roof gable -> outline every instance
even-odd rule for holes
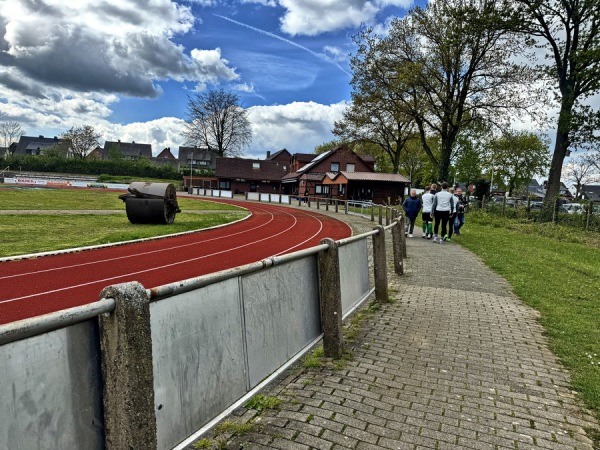
[[[150,144],[146,144],[133,142],[110,141],[106,141],[104,145],[104,157],[108,158],[111,149],[115,147],[119,149],[122,155],[126,157],[143,157],[152,158],[152,149]]]
[[[28,149],[31,150],[42,149],[54,146],[67,144],[66,140],[56,137],[50,138],[46,138],[40,135],[41,136],[21,136],[15,150],[15,154],[26,154]]]

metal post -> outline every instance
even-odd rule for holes
[[[337,199],[335,201],[335,212],[338,213],[339,211],[339,203]]]
[[[341,287],[339,257],[338,244],[330,238],[326,238],[319,243],[328,245],[328,249],[319,252],[318,257],[319,285],[319,294],[320,302],[324,352],[326,357],[337,358],[341,358],[343,351],[342,312]]]
[[[396,219],[396,224],[392,228],[392,239],[393,247],[394,265],[395,273],[398,275],[404,275],[403,259],[402,238],[404,234],[404,230],[402,226],[402,221],[400,217]]]
[[[386,302],[388,298],[387,261],[386,255],[385,234],[384,226],[379,225],[375,229],[379,231],[378,233],[373,235],[373,249],[374,267],[375,293],[376,301],[380,303]]]
[[[344,201],[344,212],[347,216],[348,212],[348,201],[346,201],[348,200]]]
[[[375,216],[374,205],[371,205],[371,221],[374,222],[375,220]]]
[[[99,324],[102,374],[104,383],[104,422],[106,449],[113,450],[140,448],[157,450],[157,429],[156,424],[151,336],[149,302],[145,289],[139,282],[130,282],[107,287],[100,293],[100,299],[111,298],[115,300],[115,310],[110,314],[99,315]]]

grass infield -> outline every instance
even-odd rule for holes
[[[596,232],[585,233],[579,230],[552,224],[526,223],[496,217],[485,213],[474,212],[468,214],[464,232],[453,240],[461,244],[481,257],[485,264],[505,278],[511,285],[515,294],[527,304],[541,313],[540,321],[546,331],[552,350],[570,371],[574,389],[579,391],[588,408],[600,419],[600,234]]]
[[[46,189],[0,189],[0,210],[109,210],[122,212],[118,214],[88,215],[79,214],[69,215],[60,214],[40,215],[0,214],[0,236],[2,236],[0,248],[0,257],[14,256],[18,255],[117,242],[165,235],[175,233],[206,228],[232,222],[243,218],[243,209],[234,206],[213,202],[179,197],[178,202],[182,211],[171,225],[134,225],[127,220],[124,203],[118,199],[119,192],[69,189],[62,190]],[[211,211],[210,213],[197,214],[191,211]]]

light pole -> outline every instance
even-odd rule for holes
[[[193,152],[191,152],[190,157],[190,180],[189,193],[192,194],[193,192]]]

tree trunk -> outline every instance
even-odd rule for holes
[[[439,163],[439,170],[438,175],[439,181],[443,182],[444,181],[449,182],[449,169],[451,162],[451,149],[452,145],[446,139],[442,138],[441,149],[441,153]]]

